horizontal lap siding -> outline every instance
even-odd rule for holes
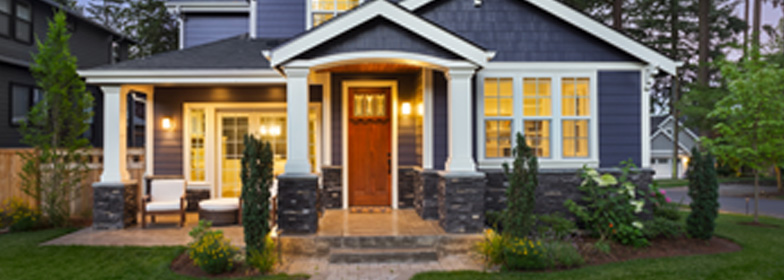
[[[186,48],[203,44],[247,33],[249,28],[248,14],[243,13],[235,14],[192,14],[187,16],[185,20],[185,41],[184,45]]]
[[[305,31],[306,17],[306,5],[309,1],[301,0],[258,0],[257,7],[257,33],[259,38],[289,38]]]
[[[474,7],[473,1],[439,1],[419,9],[415,13],[487,49],[497,51],[493,61],[636,61],[636,59],[616,48],[524,1],[516,0],[503,0],[483,1],[481,7]]]
[[[437,170],[444,170],[446,161],[448,156],[448,87],[446,78],[443,72],[434,71],[433,78],[433,97],[434,102],[433,111],[434,115],[433,126],[434,131],[433,136],[433,157],[433,168]]]
[[[639,71],[619,71],[615,72],[603,71],[598,74],[599,106],[599,131],[600,167],[613,167],[618,166],[620,162],[631,158],[637,166],[641,166],[642,146],[641,141],[641,76]]]

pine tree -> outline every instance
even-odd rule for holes
[[[507,207],[504,213],[503,226],[504,232],[516,237],[525,237],[530,233],[534,223],[533,211],[535,206],[535,191],[538,185],[538,161],[534,153],[534,149],[528,146],[522,134],[518,133],[516,137],[516,144],[513,150],[514,161],[510,171],[510,166],[506,163],[503,164],[504,171],[509,182],[506,194],[507,196]]]
[[[687,219],[687,224],[686,228],[689,236],[705,240],[709,240],[713,235],[715,227],[715,219],[717,218],[719,205],[718,200],[718,183],[713,156],[708,153],[703,154],[697,147],[692,149],[692,158],[689,164],[689,171],[688,176],[689,182],[688,189],[688,193],[693,202],[690,205],[691,211]]]
[[[177,22],[174,16],[169,13],[163,0],[129,0],[129,6],[122,14],[128,22],[124,29],[124,33],[128,36],[135,39],[138,43],[131,48],[131,58],[141,58],[150,56],[154,54],[176,50],[178,49],[178,33]]]
[[[270,224],[268,220],[270,216],[269,207],[270,194],[269,190],[273,182],[273,156],[270,145],[267,141],[263,143],[251,135],[245,135],[243,157],[241,161],[242,167],[241,173],[242,187],[242,220],[243,224],[247,255],[249,259],[255,254],[263,252],[265,247],[266,238],[270,230]]]
[[[35,152],[22,155],[25,160],[22,177],[24,191],[41,202],[42,211],[55,226],[66,226],[70,217],[70,203],[78,194],[87,171],[85,150],[90,147],[89,141],[83,136],[89,127],[88,120],[92,117],[93,97],[87,90],[84,83],[77,73],[77,59],[70,54],[69,43],[70,35],[67,30],[65,11],[59,10],[55,14],[53,20],[49,21],[46,39],[42,42],[36,38],[37,52],[33,55],[34,63],[30,69],[38,86],[43,92],[41,100],[28,112],[27,121],[21,125],[22,143],[32,146]]]

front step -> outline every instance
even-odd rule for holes
[[[378,248],[364,249],[342,248],[331,248],[329,255],[329,263],[378,263],[401,262],[423,262],[438,261],[438,252],[433,248],[414,248],[394,249],[386,248],[382,249]]]

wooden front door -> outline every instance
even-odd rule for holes
[[[348,93],[348,170],[349,206],[391,206],[391,132],[390,87],[351,87]]]

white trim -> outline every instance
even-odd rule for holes
[[[298,37],[284,45],[275,49],[271,53],[271,65],[275,67],[280,66],[299,55],[376,17],[383,17],[420,36],[461,56],[478,65],[486,65],[488,56],[487,52],[468,42],[407,11],[402,9],[397,5],[382,1],[375,1],[356,8],[356,10],[328,22],[310,32]]]
[[[593,35],[609,44],[617,47],[646,62],[655,66],[672,75],[676,75],[676,69],[682,64],[671,59],[646,46],[603,24],[592,19],[586,15],[575,10],[557,1],[549,0],[524,0],[531,4]],[[399,4],[413,11],[435,0],[405,0]]]
[[[482,70],[477,73],[476,100],[477,115],[476,124],[477,142],[475,146],[477,153],[477,158],[480,168],[497,169],[505,162],[511,162],[513,158],[487,158],[485,152],[485,119],[512,120],[512,144],[514,147],[515,135],[519,132],[523,132],[523,120],[541,119],[550,121],[550,158],[539,158],[540,168],[581,168],[584,164],[593,167],[599,167],[599,158],[598,96],[598,71],[594,69],[573,70],[569,69],[550,70],[527,67],[518,69],[509,68],[504,71],[488,70]],[[514,103],[513,107],[514,113],[512,117],[484,117],[484,82],[485,78],[513,78],[513,97]],[[586,117],[562,117],[561,106],[562,94],[561,90],[562,84],[562,79],[568,77],[582,77],[589,78],[590,96],[590,115]],[[551,78],[551,117],[527,117],[523,116],[522,83],[524,78]],[[562,120],[584,119],[589,121],[589,156],[585,158],[567,158],[563,156],[562,145]]]
[[[310,0],[303,0],[305,1],[306,11],[305,20],[305,24],[306,30],[310,30],[308,29],[312,28],[312,15],[311,17],[312,9],[312,5]]]
[[[641,168],[649,168],[651,165],[651,151],[650,128],[650,93],[651,85],[654,81],[653,75],[657,72],[656,68],[650,66],[640,71],[641,77],[640,76],[641,86],[641,164]]]
[[[257,20],[258,12],[257,5],[258,7],[257,0],[249,0],[250,4],[249,11],[249,37],[254,40],[257,36],[257,26],[258,28]]]
[[[177,10],[181,12],[195,12],[226,13],[249,12],[250,8],[250,4],[245,1],[185,1],[181,2],[169,2],[165,4],[166,9]]]
[[[154,90],[149,92],[145,92],[147,99],[145,105],[145,173],[145,177],[154,175],[154,137],[155,129],[154,98]],[[146,179],[145,182],[146,185]]]
[[[348,140],[348,89],[351,87],[387,87],[391,88],[390,94],[392,103],[390,104],[391,112],[392,128],[391,140],[392,160],[391,189],[392,194],[391,208],[398,209],[398,134],[397,107],[398,85],[396,80],[348,80],[342,82],[341,86],[342,104],[342,166],[342,188],[343,208],[347,209],[350,207],[348,198],[349,192],[348,171],[349,173]]]
[[[285,78],[276,71],[271,69],[257,70],[223,70],[196,69],[192,70],[82,70],[78,71],[79,75],[85,78],[87,83],[92,84],[197,84],[201,85],[206,84],[285,84]]]
[[[103,170],[100,178],[100,182],[108,182],[113,183],[126,182],[131,178],[126,167],[127,158],[126,135],[127,133],[126,128],[127,94],[129,87],[114,85],[112,86],[102,86],[101,89],[104,99],[104,106],[103,117],[104,123],[103,134],[104,138],[103,153]]]
[[[364,63],[385,62],[414,65],[427,68],[432,68],[447,72],[451,68],[475,68],[474,64],[461,60],[452,60],[416,53],[397,51],[359,51],[357,52],[343,53],[325,56],[313,59],[306,60],[302,59],[290,61],[285,67],[307,67],[316,70],[348,64]]]
[[[313,71],[310,76],[310,85],[321,85],[322,87],[321,126],[321,137],[322,141],[319,142],[321,154],[320,166],[332,166],[331,145],[331,77],[330,73],[317,73]],[[315,170],[321,170],[319,167]]]
[[[644,64],[636,62],[488,62],[483,71],[493,72],[498,71],[539,70],[558,72],[558,71],[565,72],[580,70],[641,70],[646,67]]]
[[[434,150],[433,146],[434,142],[434,128],[433,124],[434,116],[433,107],[434,109],[433,78],[433,73],[431,69],[423,69],[422,72],[423,105],[424,109],[423,124],[423,128],[422,167],[424,170],[433,169],[434,155]]]

